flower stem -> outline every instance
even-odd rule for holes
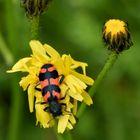
[[[54,133],[56,135],[56,139],[59,140],[64,140],[64,139],[63,135],[58,133],[57,130],[57,126],[55,125],[54,129],[53,127]]]
[[[100,85],[103,79],[106,75],[107,73],[111,68],[116,61],[118,57],[118,54],[116,52],[112,52],[109,56],[103,68],[99,74],[96,80],[95,81],[94,85],[90,88],[89,93],[92,98],[93,96]],[[86,105],[84,104],[82,104],[79,109],[78,114],[77,112],[77,117],[80,117],[83,113],[86,107]]]
[[[68,140],[72,140],[73,139],[70,131],[69,130],[66,134],[66,139]]]
[[[56,134],[57,140],[64,140],[64,138],[62,134]]]
[[[37,39],[38,38],[39,28],[39,15],[35,16],[34,15],[31,19],[31,39]]]
[[[57,140],[72,140],[72,136],[70,132],[71,131],[68,131],[62,134],[59,134],[57,131],[57,126],[55,125],[54,129],[53,129],[56,136]]]
[[[72,136],[70,132],[66,132],[65,134],[56,134],[57,138],[57,140],[66,140],[64,139],[68,140],[72,140]]]

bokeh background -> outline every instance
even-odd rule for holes
[[[40,32],[39,37],[41,42],[50,44],[61,53],[65,53],[69,54],[77,60],[83,61],[88,63],[87,74],[95,79],[104,65],[109,53],[104,46],[102,39],[102,28],[105,21],[111,18],[118,18],[128,22],[134,44],[132,48],[122,53],[113,67],[103,81],[93,98],[94,102],[92,106],[87,108],[83,115],[79,120],[72,133],[73,139],[88,140],[140,140],[140,43],[139,39],[140,23],[140,15],[139,11],[140,7],[140,0],[60,0],[53,0],[49,6],[48,10],[40,18]],[[27,18],[24,11],[20,6],[20,0],[0,0],[0,140],[56,140],[56,137],[52,129],[42,129],[34,124],[36,121],[34,113],[29,113],[27,96],[26,92],[22,91],[18,84],[21,74],[7,74],[6,70],[10,69],[14,62],[23,57],[31,55],[31,51],[28,44],[31,35],[30,28],[30,22]],[[16,137],[14,135],[16,129]]]

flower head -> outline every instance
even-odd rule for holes
[[[128,24],[123,21],[122,21],[118,19],[112,19],[108,20],[104,25],[103,30],[103,37],[104,41],[106,44],[109,50],[112,50],[118,53],[123,51],[124,50],[129,49],[132,45],[132,43],[130,33],[128,28]]]
[[[25,10],[27,15],[30,16],[30,17],[40,15],[43,11],[44,13],[44,11],[47,7],[49,2],[51,1],[49,0],[21,0],[21,5]]]
[[[49,64],[53,65],[56,69],[58,73],[59,76],[64,75],[64,77],[63,81],[59,86],[61,91],[60,93],[61,99],[57,100],[57,104],[61,105],[61,112],[63,112],[58,115],[58,130],[59,134],[64,132],[66,128],[71,129],[73,129],[73,126],[76,122],[75,116],[77,111],[77,102],[80,101],[80,102],[84,101],[87,105],[91,105],[93,103],[92,100],[88,94],[85,90],[87,86],[88,85],[92,85],[94,81],[90,78],[91,77],[86,76],[86,68],[87,64],[85,63],[74,60],[70,55],[65,54],[61,56],[60,55],[57,51],[50,46],[46,44],[42,45],[39,41],[33,40],[31,41],[30,42],[30,46],[33,54],[29,57],[24,58],[19,60],[12,68],[13,69],[8,71],[9,73],[21,71],[22,72],[26,72],[29,74],[26,76],[21,78],[20,85],[23,89],[28,91],[28,95],[29,107],[30,112],[34,112],[34,107],[35,105],[36,117],[37,121],[36,124],[40,123],[40,124],[43,128],[47,128],[52,127],[55,123],[56,116],[55,118],[53,114],[53,113],[50,112],[51,101],[46,102],[46,96],[40,91],[36,90],[36,87],[41,89],[41,82],[39,78],[39,74],[42,66],[45,64]],[[82,74],[77,72],[75,68],[82,67]],[[56,98],[54,93],[49,93],[54,97],[53,102]],[[45,95],[47,94],[46,92]]]

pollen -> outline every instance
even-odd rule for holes
[[[119,53],[130,48],[132,45],[133,44],[131,40],[131,36],[128,28],[128,24],[125,22],[121,20],[117,19],[112,19],[108,20],[104,25],[103,30],[103,39],[108,49],[117,52],[115,53]]]

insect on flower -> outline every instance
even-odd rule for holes
[[[49,106],[45,108],[44,107],[44,111],[50,111],[51,114],[52,112],[53,117],[56,117],[62,114],[61,108],[62,110],[62,105],[66,105],[63,103],[59,103],[59,99],[60,100],[64,98],[61,98],[59,85],[61,84],[64,78],[63,74],[61,78],[59,81],[59,77],[58,73],[55,68],[52,64],[44,64],[41,68],[39,75],[40,85],[41,85],[41,89],[36,87],[35,89],[42,92],[42,96],[44,97],[44,102],[41,102],[41,104],[47,104],[48,102]]]
[[[67,129],[71,130],[76,123],[75,117],[77,112],[78,105],[77,107],[78,102],[83,102],[89,105],[94,104],[91,98],[86,91],[87,85],[92,85],[94,82],[94,80],[86,75],[86,66],[89,64],[75,60],[69,55],[63,54],[62,56],[53,48],[47,44],[43,44],[36,40],[32,40],[29,42],[32,52],[31,56],[26,57],[19,60],[12,68],[12,69],[7,71],[8,73],[19,72],[25,72],[29,73],[26,76],[22,77],[19,83],[25,92],[27,90],[29,106],[30,113],[35,111],[36,117],[36,125],[40,124],[41,127],[46,128],[52,127],[56,124],[55,117],[57,117],[58,121],[57,129],[58,133],[63,133]],[[76,70],[77,68],[81,68],[83,72],[79,73]]]

